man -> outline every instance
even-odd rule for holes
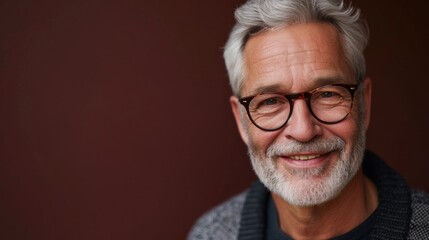
[[[365,151],[365,135],[370,119],[371,93],[371,81],[365,76],[365,61],[363,53],[368,37],[366,25],[359,15],[359,11],[336,0],[250,0],[236,10],[236,24],[225,47],[224,56],[234,96],[229,99],[241,137],[247,146],[253,167],[259,179],[246,191],[207,213],[195,225],[188,238],[193,239],[429,239],[429,197],[424,193],[410,189],[403,179],[374,154]]]

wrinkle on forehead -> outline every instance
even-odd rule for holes
[[[301,64],[308,64],[315,63],[315,57],[319,58],[319,62],[321,59],[323,63],[323,55],[320,49],[308,49],[310,50],[294,51],[287,52],[285,59],[286,63],[286,66],[291,66]]]
[[[281,84],[287,91],[294,86],[310,83],[317,78],[341,78],[348,79],[345,75],[349,74],[343,69],[348,69],[343,52],[339,35],[335,28],[326,24],[311,24],[306,26],[305,31],[288,27],[286,32],[279,30],[265,32],[251,38],[245,47],[244,53],[246,72],[246,76],[245,86],[250,80],[253,89],[246,89],[249,91],[253,91],[255,87],[263,87],[264,85]]]
[[[286,46],[281,42],[275,41],[277,42],[271,42],[264,46],[262,46],[260,50],[256,51],[256,49],[251,49],[247,52],[246,56],[253,54],[254,56],[251,62],[247,56],[247,61],[248,68],[252,68],[257,67],[261,65],[267,65],[268,69],[270,64],[278,63],[285,64],[284,67],[289,67],[294,65],[314,63],[315,61],[320,62],[328,62],[327,55],[330,54],[332,55],[334,52],[323,49],[317,48],[309,48],[305,46],[300,46],[298,50],[294,47],[290,47]]]
[[[311,50],[289,51],[272,51],[273,55],[270,51],[264,51],[257,57],[253,58],[254,61],[248,61],[247,66],[247,71],[252,79],[259,79],[265,81],[271,79],[275,80],[282,79],[290,79],[313,78],[314,72],[318,71],[320,75],[322,72],[332,68],[336,64],[319,49],[309,49]],[[305,69],[305,71],[301,71],[296,69]],[[307,76],[301,76],[304,72]]]

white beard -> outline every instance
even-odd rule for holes
[[[352,179],[361,166],[365,149],[365,131],[358,125],[357,133],[350,153],[345,151],[345,143],[341,138],[337,137],[330,139],[316,138],[309,142],[303,143],[292,140],[286,144],[272,144],[267,150],[265,154],[259,153],[249,143],[248,150],[254,170],[261,181],[270,191],[277,194],[288,203],[298,206],[312,206],[319,205],[336,197]],[[289,169],[283,168],[281,164],[276,161],[281,156],[293,155],[302,152],[330,152],[335,150],[339,155],[339,159],[329,168],[325,167],[302,169]]]

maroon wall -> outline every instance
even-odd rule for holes
[[[190,0],[174,1],[101,0],[49,1],[2,0],[0,4],[0,223],[0,239],[183,239],[195,219],[205,210],[243,189],[255,178],[248,162],[245,148],[238,136],[228,104],[229,89],[221,55],[221,48],[233,23],[233,9],[244,1],[235,0],[203,1]],[[410,1],[405,5],[386,0],[377,1],[362,0],[354,2],[362,8],[372,29],[371,40],[368,50],[368,71],[374,82],[373,117],[369,133],[368,145],[404,175],[412,185],[429,191],[427,172],[429,123],[426,70],[429,56],[427,19],[423,6],[426,0]]]

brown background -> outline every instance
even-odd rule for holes
[[[3,0],[0,4],[0,228],[0,239],[184,239],[194,220],[204,211],[245,188],[255,178],[246,156],[246,150],[238,136],[228,104],[229,89],[221,55],[221,49],[233,24],[233,11],[242,1],[221,0],[215,1],[183,0],[179,1],[87,0],[69,1],[45,0],[41,1]],[[403,2],[356,0],[355,4],[362,8],[372,30],[370,44],[366,53],[368,60],[368,72],[374,83],[373,116],[369,134],[368,146],[388,161],[414,186],[429,191],[429,184],[427,175],[428,157],[429,116],[427,71],[429,67],[428,22],[425,0]]]

